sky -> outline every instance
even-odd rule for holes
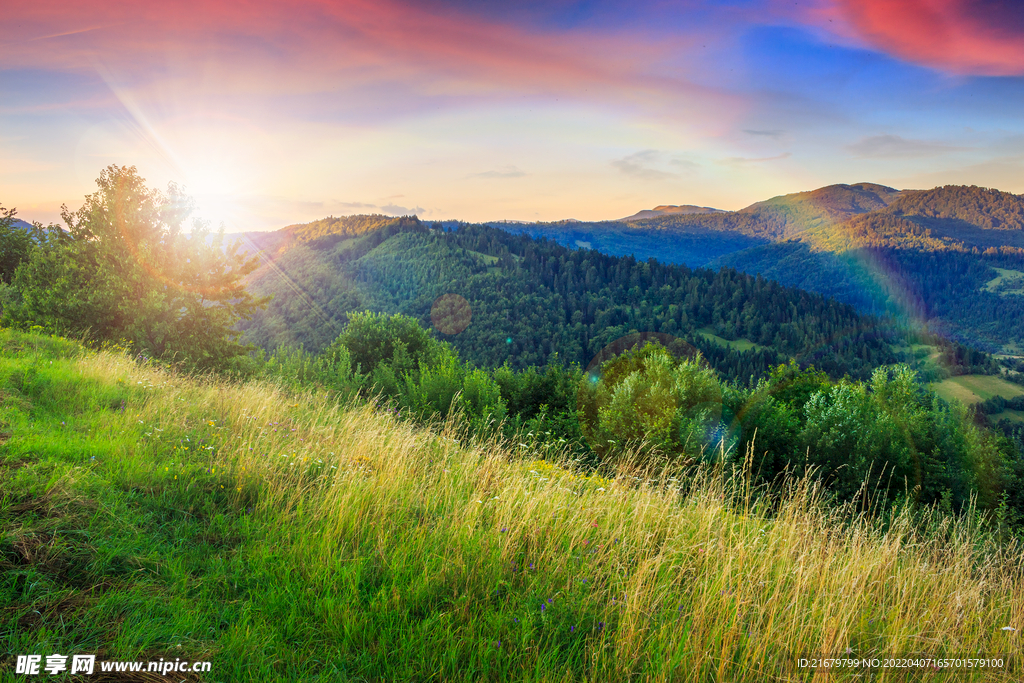
[[[691,204],[734,210],[767,198],[836,183],[877,182],[903,189],[967,183],[1024,194],[1024,7],[994,0],[659,0],[651,2],[608,0],[291,0],[167,0],[156,4],[124,0],[0,0],[0,203],[27,220],[58,222],[61,204],[77,210],[107,165],[135,166],[152,188],[174,182],[195,198],[201,216],[231,232],[274,229],[323,217],[363,213],[414,214],[425,220],[607,220],[664,204]]]

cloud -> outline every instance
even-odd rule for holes
[[[899,158],[932,156],[952,151],[958,148],[943,144],[911,139],[909,140],[896,135],[885,134],[865,138],[853,144],[847,146],[847,149],[859,157],[868,158]]]
[[[523,171],[512,165],[506,165],[500,170],[493,170],[480,173],[472,174],[468,177],[474,178],[493,179],[501,179],[522,177],[526,175]]]
[[[667,162],[671,165],[679,167],[687,171],[691,171],[700,168],[699,164],[690,160],[677,157],[674,157]]]
[[[785,131],[776,129],[768,130],[760,130],[746,129],[743,131],[749,135],[767,137],[778,139],[782,137],[785,133]]]
[[[391,203],[382,205],[373,203],[359,202],[336,202],[332,204],[334,210],[338,210],[343,212],[354,211],[362,213],[381,213],[395,215],[415,215],[423,214],[426,210],[422,207],[407,207]],[[405,196],[403,195],[395,195],[388,198],[389,199]]]
[[[381,211],[387,214],[398,215],[417,215],[425,213],[426,210],[422,207],[409,208],[392,204],[379,207]]]
[[[733,165],[741,165],[768,162],[785,159],[791,156],[791,152],[786,152],[775,156],[755,158],[735,157],[730,157],[723,160],[722,163]]]
[[[877,50],[910,62],[952,73],[966,75],[1010,76],[1024,74],[1024,13],[1018,0],[826,0],[818,3],[800,3],[804,6],[811,5],[805,16],[808,23],[820,25],[824,23],[838,34],[855,38]],[[823,20],[834,16],[838,21],[829,24]]]
[[[745,98],[688,78],[685,72],[660,68],[678,49],[678,39],[635,35],[625,31],[575,30],[541,31],[468,14],[440,10],[412,0],[294,0],[290,2],[205,0],[137,4],[124,0],[86,0],[70,5],[60,0],[42,0],[5,7],[5,24],[18,27],[17,36],[0,42],[0,62],[4,68],[83,73],[102,68],[113,82],[138,94],[144,89],[165,108],[185,98],[192,102],[214,100],[218,105],[235,96],[277,96],[284,107],[316,107],[320,115],[333,108],[374,121],[478,101],[521,101],[522,97],[599,102],[625,102],[712,127],[720,125],[722,112],[732,110]],[[296,96],[320,97],[328,102],[301,102]]]
[[[652,166],[660,160],[661,154],[656,150],[644,150],[612,161],[611,165],[626,175],[643,180],[662,180],[675,177],[675,174],[660,170]]]

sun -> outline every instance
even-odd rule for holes
[[[244,229],[244,188],[240,178],[241,174],[226,164],[209,162],[199,164],[185,172],[181,188],[183,192],[195,201],[196,209],[192,217],[208,224],[211,229],[216,230],[223,225],[225,231],[230,232]]]

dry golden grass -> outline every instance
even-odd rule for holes
[[[802,653],[880,657],[925,653],[931,656],[1008,653],[1020,658],[1024,611],[1024,554],[1019,546],[987,542],[969,518],[921,521],[905,510],[883,524],[846,508],[829,508],[812,484],[794,481],[772,510],[714,470],[699,471],[683,495],[677,486],[681,473],[621,471],[606,480],[561,463],[539,461],[515,443],[467,442],[456,418],[430,429],[414,426],[371,406],[339,406],[323,393],[290,394],[268,383],[235,384],[172,375],[109,352],[74,360],[84,376],[139,388],[139,397],[119,420],[201,431],[210,435],[209,467],[233,472],[237,495],[253,502],[262,519],[277,525],[297,572],[320,591],[341,590],[326,583],[332,566],[373,556],[409,585],[392,590],[396,615],[417,591],[436,589],[447,620],[442,634],[461,639],[488,629],[485,611],[538,623],[519,650],[493,665],[535,680],[595,680],[796,680],[795,657]],[[559,663],[571,649],[545,652],[563,641],[542,636],[550,610],[537,607],[548,596],[566,608],[557,626],[587,631],[568,675]],[[947,669],[940,680],[1013,680],[1004,673]],[[473,606],[503,581],[505,602]],[[889,671],[875,680],[917,680],[925,674]],[[449,674],[441,654],[425,669]],[[142,445],[127,456],[140,463],[150,456]]]

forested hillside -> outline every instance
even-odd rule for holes
[[[481,366],[540,366],[554,360],[587,364],[604,346],[633,331],[660,332],[680,337],[701,351],[725,376],[746,379],[792,357],[833,374],[866,377],[874,366],[900,361],[889,342],[899,333],[890,325],[862,316],[849,306],[728,269],[715,272],[603,254],[593,250],[571,250],[554,243],[485,226],[466,225],[447,231],[408,219],[395,219],[356,238],[347,233],[323,235],[277,255],[252,276],[249,290],[258,296],[275,295],[267,309],[241,325],[248,339],[266,348],[299,344],[315,352],[332,342],[352,311],[369,310],[406,313],[429,327],[432,304],[446,293],[464,296],[471,308],[471,323],[464,331],[447,337],[464,359]],[[721,344],[721,340],[743,340],[743,344]]]
[[[901,191],[868,182],[851,185],[836,185],[761,201],[737,212],[658,215],[628,222],[529,224],[514,228],[571,246],[589,246],[609,253],[717,269],[725,266],[835,298],[871,315],[890,315],[909,325],[925,325],[929,330],[990,351],[1018,352],[1024,345],[1024,290],[1013,285],[1024,276],[1024,197],[987,188],[956,186]]]

